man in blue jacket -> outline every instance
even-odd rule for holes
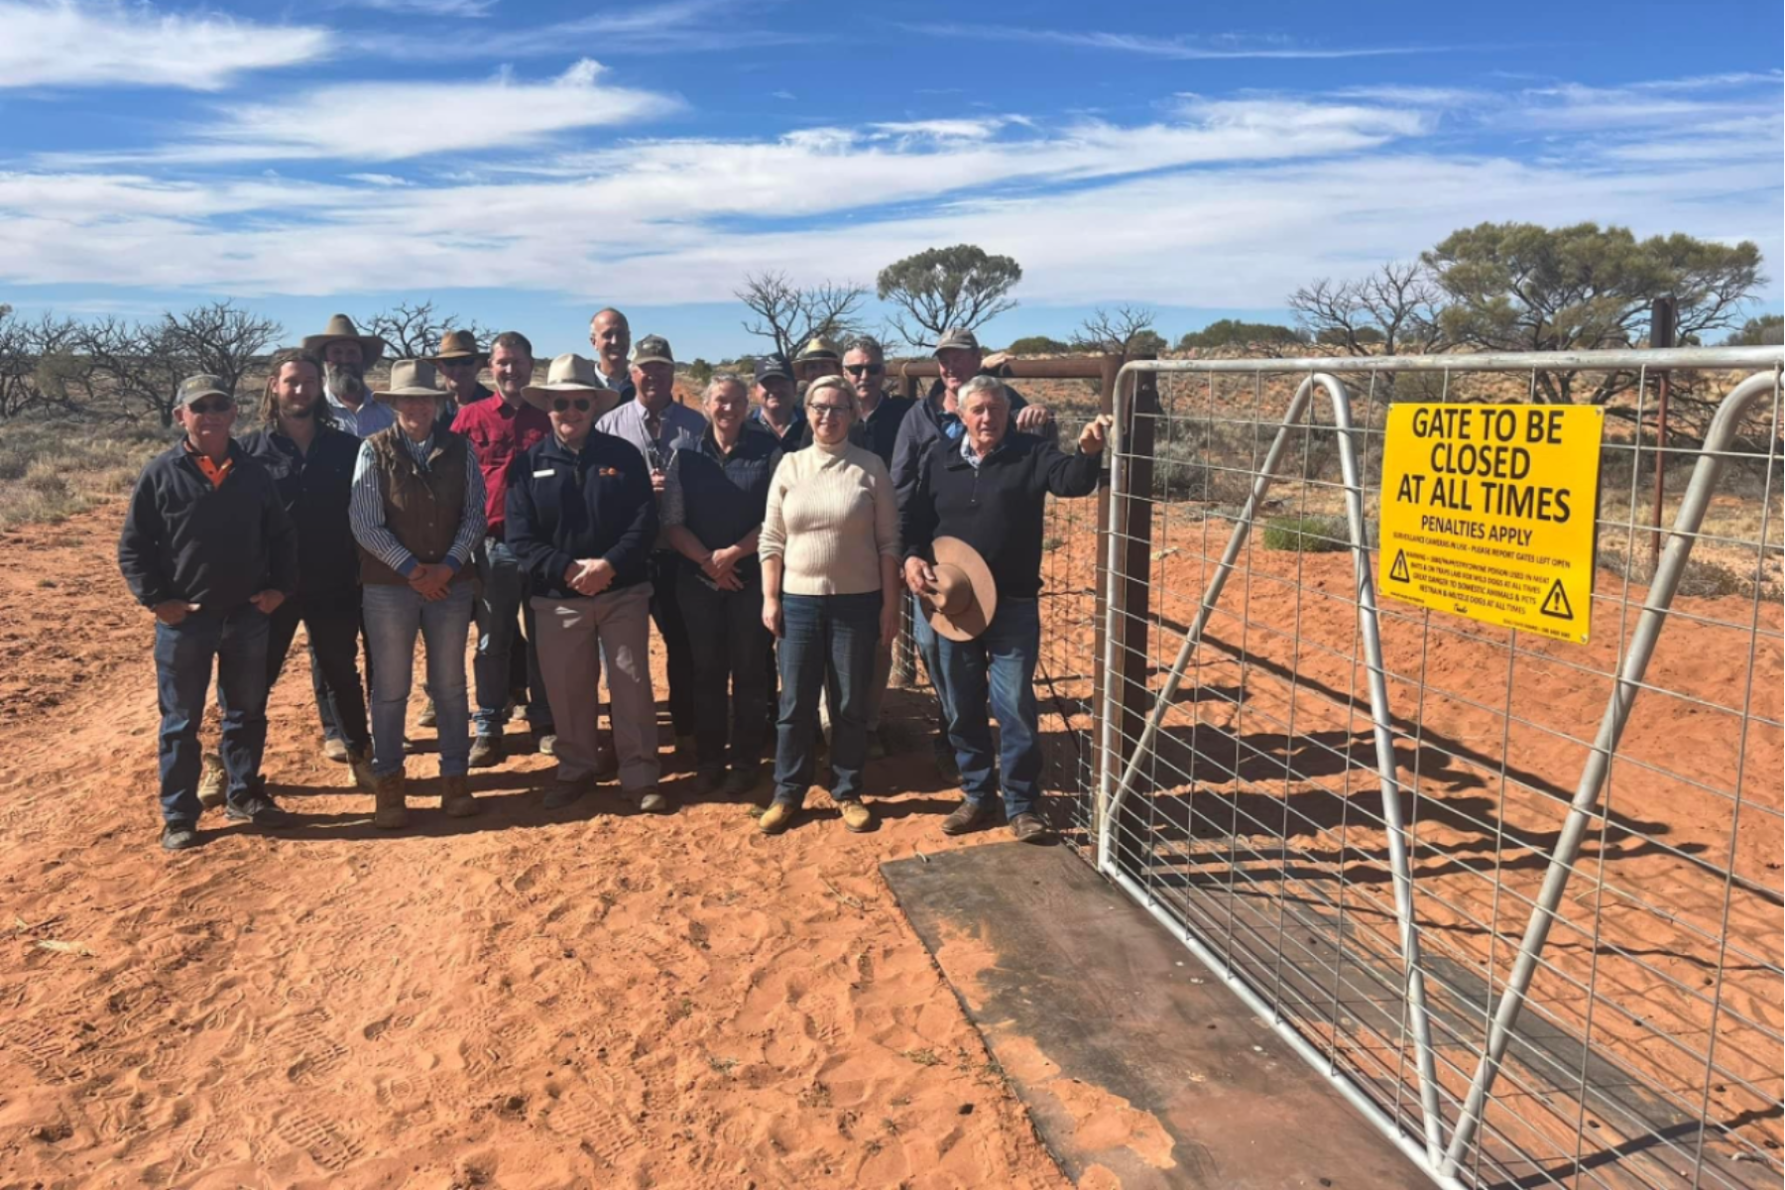
[[[528,575],[539,636],[540,669],[555,716],[557,775],[543,802],[548,809],[569,805],[585,792],[597,770],[598,683],[605,658],[611,717],[621,788],[646,812],[667,813],[674,806],[660,790],[655,703],[651,681],[648,636],[651,595],[650,556],[659,528],[650,470],[638,449],[620,438],[593,430],[597,418],[618,404],[620,394],[597,384],[593,362],[571,353],[553,360],[545,384],[523,389],[524,399],[547,412],[553,431],[511,463],[506,500],[506,539]]]
[[[188,377],[177,390],[175,415],[186,434],[177,445],[149,462],[135,486],[119,543],[119,566],[135,599],[156,616],[154,655],[162,720],[159,753],[162,846],[172,852],[195,846],[201,808],[197,791],[201,767],[199,729],[214,668],[222,717],[221,754],[227,774],[226,819],[262,827],[288,826],[292,820],[263,790],[260,771],[265,743],[269,617],[298,586],[298,545],[294,529],[269,472],[229,437],[237,412],[233,393],[215,376]]]

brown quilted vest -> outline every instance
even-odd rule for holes
[[[379,487],[383,500],[386,527],[419,561],[431,564],[445,560],[457,533],[467,492],[466,471],[467,441],[458,434],[436,429],[426,472],[420,469],[399,437],[402,428],[394,424],[366,439],[373,450]],[[406,585],[408,580],[360,546],[361,582],[367,584]],[[471,580],[473,569],[467,564],[454,575],[454,582]]]

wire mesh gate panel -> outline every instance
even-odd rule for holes
[[[1785,923],[1781,868],[1780,352],[1697,349],[1570,356],[1130,363],[1103,522],[1091,501],[1057,502],[1050,515],[1038,687],[1056,815],[1088,857],[1220,971],[1441,1183],[1474,1186],[1778,1186],[1781,1172],[1781,938]],[[1384,412],[1392,400],[1530,402],[1540,390],[1537,368],[1610,393],[1601,461],[1592,643],[1553,642],[1378,598],[1373,586]],[[1667,444],[1657,445],[1652,414],[1655,379],[1668,372],[1675,416]],[[1657,462],[1667,490],[1659,538],[1651,502]]]

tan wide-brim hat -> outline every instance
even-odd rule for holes
[[[302,343],[303,350],[321,357],[330,344],[339,341],[349,340],[360,343],[364,365],[368,367],[381,357],[386,347],[385,342],[377,336],[361,335],[350,318],[344,314],[335,314],[330,319],[323,333],[306,337]]]
[[[470,331],[456,330],[444,334],[438,353],[430,358],[436,363],[469,359],[475,359],[481,367],[487,364],[489,359],[488,353],[479,350],[473,335]]]
[[[449,395],[439,386],[435,367],[431,360],[422,359],[418,360],[397,360],[392,363],[389,389],[372,393],[376,400],[387,403],[406,397],[427,397],[439,401]]]
[[[930,624],[938,634],[958,642],[971,641],[983,633],[996,614],[997,598],[995,581],[980,553],[964,541],[951,537],[940,537],[933,541],[934,566],[937,577],[936,592],[925,597]]]
[[[621,402],[621,394],[600,384],[592,361],[574,353],[567,353],[552,359],[545,384],[528,386],[521,391],[524,400],[543,411],[550,412],[553,398],[560,396],[589,396],[593,402],[593,416],[598,418]]]

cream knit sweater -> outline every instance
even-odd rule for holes
[[[880,558],[900,558],[893,484],[884,462],[874,453],[846,442],[832,447],[816,441],[807,448],[784,455],[772,481],[758,549],[761,558],[783,558],[782,593],[809,596],[859,594],[881,590]]]

